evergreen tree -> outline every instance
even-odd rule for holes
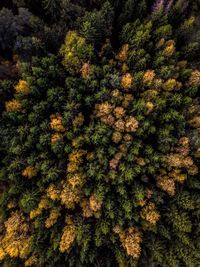
[[[199,51],[199,1],[129,0],[116,1],[110,0],[101,1],[97,0],[85,1],[80,0],[44,1],[13,1],[2,2],[0,13],[0,166],[0,266],[5,267],[21,266],[44,267],[63,266],[172,267],[197,267],[200,261],[199,215],[200,210],[199,183],[200,151],[200,113],[199,92],[200,86]]]

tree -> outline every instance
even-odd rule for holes
[[[84,16],[77,21],[78,24],[82,25],[80,31],[81,35],[86,38],[86,40],[90,43],[94,43],[95,46],[100,47],[103,42],[112,35],[113,20],[114,12],[113,14],[113,9],[109,2],[105,2],[107,3],[104,3],[99,11],[86,12]]]
[[[63,57],[63,64],[67,70],[68,72],[73,74],[79,72],[83,64],[84,63],[91,60],[94,55],[93,45],[86,43],[86,39],[80,36],[75,32],[70,31],[66,36],[65,40],[65,44],[61,46],[60,53]]]

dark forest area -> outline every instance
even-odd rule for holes
[[[0,7],[0,266],[5,267],[167,267],[200,267],[200,94],[200,0],[0,0]]]

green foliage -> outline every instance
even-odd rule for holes
[[[60,52],[63,57],[64,57],[63,62],[64,67],[69,71],[69,73],[73,74],[80,71],[81,67],[82,64],[86,62],[91,60],[93,56],[93,46],[89,44],[87,44],[85,38],[84,38],[80,36],[75,32],[68,32],[67,37],[66,35],[65,43],[61,48]]]
[[[90,43],[92,43],[97,46],[100,46],[106,39],[107,38],[111,37],[112,32],[113,16],[113,9],[109,2],[106,2],[99,11],[97,11],[87,12],[84,17],[77,21],[78,24],[81,25],[80,34]]]
[[[200,87],[199,52],[199,1],[96,0],[84,1],[63,0],[23,1],[3,1],[0,13],[0,213],[0,266],[67,267],[96,267],[197,267],[200,261],[200,227],[199,223],[200,211],[199,183],[200,151],[200,114],[199,91]]]
[[[25,192],[22,196],[19,203],[20,207],[24,212],[28,213],[37,206],[37,193],[35,192]]]

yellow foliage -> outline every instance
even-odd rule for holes
[[[108,115],[112,112],[113,108],[111,104],[107,101],[105,102],[100,104],[96,104],[95,107],[96,115],[97,117],[101,117],[105,115]]]
[[[7,206],[9,208],[7,209],[12,209],[16,207],[17,205],[16,200],[10,200]]]
[[[187,137],[181,137],[179,141],[179,145],[184,146],[188,146],[189,144],[189,138]]]
[[[81,174],[77,173],[74,174],[74,175],[69,178],[67,182],[69,183],[69,186],[70,184],[72,188],[74,188],[78,186],[81,186],[83,183],[83,178]]]
[[[116,131],[114,131],[112,137],[112,141],[115,143],[119,143],[122,139],[122,134],[120,132]]]
[[[171,196],[174,196],[175,194],[175,183],[173,179],[168,177],[169,176],[158,176],[156,179],[156,183],[159,188],[166,192]]]
[[[82,208],[83,212],[83,217],[88,218],[92,216],[93,216],[93,212],[90,208],[89,201],[86,199],[82,199],[81,203],[80,204]]]
[[[115,118],[111,115],[106,115],[102,117],[101,116],[101,121],[106,124],[110,126],[114,126],[113,125],[115,121]]]
[[[50,203],[49,199],[45,196],[42,196],[42,197],[38,205],[38,208],[41,210],[45,209],[45,210],[50,208]]]
[[[79,167],[83,162],[83,157],[86,153],[86,151],[80,149],[78,150],[79,149],[75,150],[69,154],[69,162],[67,166],[67,170],[70,174],[71,173],[78,171]]]
[[[82,126],[84,121],[84,117],[82,113],[80,113],[74,118],[73,122],[73,126],[75,127],[80,126]]]
[[[167,162],[169,166],[179,168],[186,168],[186,169],[191,167],[194,163],[191,157],[189,156],[186,157],[180,154],[176,153],[172,153],[168,155],[167,154],[166,161]]]
[[[148,204],[148,205],[144,207],[140,213],[141,217],[150,223],[154,225],[156,224],[160,217],[160,215],[157,210],[156,211],[155,204],[151,202],[149,203]]]
[[[19,252],[20,254],[20,258],[25,259],[28,255],[30,252],[31,238],[30,236],[28,239],[24,240],[24,242],[23,247],[21,243],[20,252]]]
[[[72,186],[68,183],[67,183],[63,185],[63,189],[60,196],[61,202],[65,207],[73,209],[74,208],[76,203],[80,203],[79,202],[81,198],[81,190],[78,186],[78,188],[72,188]]]
[[[200,71],[193,71],[191,74],[189,81],[189,84],[193,86],[200,86]]]
[[[163,50],[163,54],[165,57],[169,57],[173,55],[175,51],[175,42],[172,40],[170,40],[166,42],[165,45],[165,49]]]
[[[148,114],[153,111],[154,107],[154,104],[152,102],[148,101],[145,106],[146,106],[146,107],[148,111],[147,112]]]
[[[0,251],[2,259],[4,256],[5,258],[5,254],[7,254],[11,257],[16,257],[25,258],[29,254],[31,242],[31,238],[29,234],[29,228],[28,224],[23,220],[25,220],[21,213],[17,211],[11,214],[11,215],[5,223],[5,225],[6,231],[4,236],[1,241],[1,247]]]
[[[131,74],[129,73],[127,73],[123,75],[121,81],[121,85],[124,89],[125,90],[127,91],[132,87],[133,83],[133,78]]]
[[[110,169],[116,170],[119,164],[119,159],[115,158],[114,158],[109,161],[109,165]]]
[[[132,142],[133,140],[133,136],[130,134],[125,134],[123,137],[124,141],[127,142]]]
[[[117,106],[114,110],[114,114],[117,119],[118,117],[118,119],[123,117],[125,113],[125,111],[123,107],[118,106],[118,108]]]
[[[18,257],[19,255],[19,251],[20,253],[19,248],[19,243],[16,241],[11,241],[11,244],[7,245],[5,248],[6,253],[11,257]]]
[[[15,89],[17,93],[20,93],[26,95],[30,93],[30,89],[28,85],[27,81],[23,80],[19,80],[18,84],[15,86]]]
[[[185,174],[181,173],[181,170],[177,169],[176,169],[169,174],[170,176],[171,177],[172,177],[174,181],[181,183],[183,183],[187,178],[187,174]]]
[[[50,199],[54,200],[58,200],[60,197],[60,189],[53,184],[50,184],[46,191],[47,191],[47,195]]]
[[[143,84],[147,85],[151,85],[151,84],[153,81],[156,75],[154,70],[148,70],[144,73],[143,78]]]
[[[52,114],[50,117],[51,120],[50,125],[51,129],[56,131],[57,132],[63,132],[65,131],[65,127],[64,129],[62,122],[62,118],[60,114]]]
[[[90,196],[89,203],[90,209],[95,212],[99,211],[100,210],[101,210],[102,203],[103,202],[98,199],[97,198],[94,194]]]
[[[89,200],[85,198],[82,198],[80,204],[81,207],[83,211],[83,217],[88,218],[94,215],[96,216],[100,216],[101,215],[101,211],[102,201],[98,200],[96,196],[94,194],[90,196]]]
[[[50,200],[46,197],[48,196],[42,196],[38,205],[38,207],[30,212],[30,219],[34,219],[34,218],[39,216],[40,215],[41,215],[43,210],[46,210],[50,208]]]
[[[50,212],[50,214],[48,218],[46,219],[45,223],[45,227],[48,228],[52,227],[57,221],[57,220],[60,215],[60,210],[57,208],[52,208]]]
[[[13,99],[14,100],[7,101],[5,104],[6,111],[9,112],[20,111],[22,110],[22,106],[19,100]]]
[[[72,146],[76,149],[80,148],[82,145],[82,140],[84,139],[80,138],[80,136],[76,137],[72,140]]]
[[[25,267],[31,267],[38,264],[38,260],[36,256],[34,255],[32,255],[32,256],[28,258],[25,262]]]
[[[68,225],[64,228],[62,236],[60,242],[59,250],[63,253],[68,251],[72,245],[76,237],[76,230],[74,225],[72,224],[70,225]]]
[[[139,257],[141,253],[141,249],[140,244],[142,240],[141,238],[141,234],[136,228],[132,227],[128,229],[128,232],[126,238],[122,242],[123,247],[125,248],[128,255],[134,258],[139,258]]]
[[[197,175],[199,171],[197,166],[196,165],[192,165],[192,166],[188,168],[188,174],[192,176],[195,175]]]
[[[134,227],[130,227],[125,231],[123,231],[118,225],[114,227],[113,231],[117,234],[119,235],[123,248],[126,250],[127,254],[128,255],[134,258],[139,258],[139,257],[141,253],[141,248],[140,244],[142,241],[142,235],[138,229]]]
[[[145,162],[144,158],[140,157],[138,159],[137,157],[137,161],[136,159],[138,165],[141,166],[145,166],[146,163]]]
[[[200,116],[196,116],[192,118],[189,122],[190,125],[195,128],[200,128]]]
[[[175,79],[168,79],[163,85],[164,90],[169,91],[171,91],[175,89],[177,85],[177,83]]]
[[[59,133],[54,133],[53,135],[52,133],[51,140],[52,145],[53,144],[61,140],[63,140],[63,136]]]
[[[6,257],[6,253],[2,247],[0,247],[0,261],[1,261]]]
[[[126,60],[128,55],[129,45],[128,44],[124,44],[121,49],[117,56],[116,57],[117,60],[121,62],[127,61]]]
[[[113,89],[115,90],[111,91],[111,96],[114,98],[119,98],[121,96],[121,92],[117,89]]]
[[[146,201],[142,199],[137,202],[140,207],[143,207],[146,203]]]
[[[121,119],[117,120],[115,123],[115,127],[117,131],[123,132],[125,129],[125,122]]]
[[[83,79],[87,79],[89,77],[91,69],[91,65],[88,63],[84,63],[80,71],[81,73],[81,75]]]
[[[69,162],[67,166],[67,172],[72,173],[76,172],[76,170],[77,172],[79,168],[79,164],[78,166],[77,164],[73,162]]]
[[[127,132],[135,132],[139,126],[139,124],[136,118],[132,116],[131,116],[127,118],[125,123],[125,127]]]
[[[162,88],[162,85],[163,81],[164,80],[160,79],[155,78],[154,81],[154,85],[153,83],[155,90],[158,90]],[[158,94],[158,91],[156,91],[157,93],[153,92],[155,93],[152,95],[154,97]],[[153,90],[154,92],[154,89]]]
[[[35,219],[33,218],[37,217],[42,214],[42,210],[38,208],[35,209],[30,212],[30,219]]]
[[[30,179],[36,176],[37,174],[37,169],[35,167],[31,166],[27,166],[22,172],[22,174],[25,178],[26,177]]]

